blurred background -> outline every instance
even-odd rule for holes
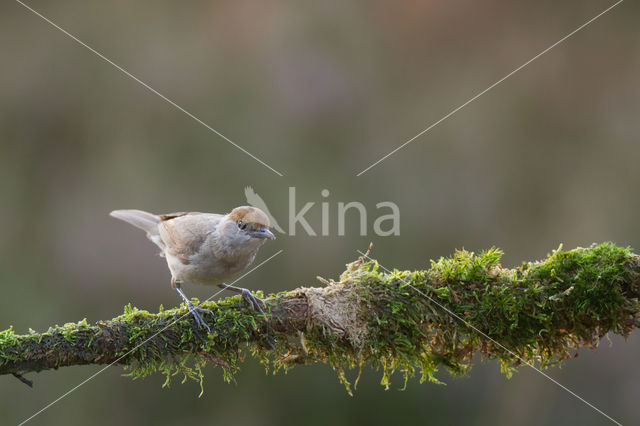
[[[640,167],[640,70],[639,5],[629,1],[622,4],[420,138],[357,178],[360,171],[611,5],[613,1],[411,1],[301,2],[241,0],[218,2],[31,0],[28,4],[219,131],[284,175],[278,176],[107,63],[14,1],[0,5],[0,330],[12,325],[19,334],[85,318],[92,322],[120,314],[127,303],[153,311],[180,302],[169,284],[169,273],[156,248],[140,232],[107,216],[115,208],[139,208],[158,213],[187,210],[224,212],[245,203],[244,186],[253,186],[283,227],[288,224],[288,187],[295,186],[298,207],[315,201],[306,218],[318,234],[321,229],[321,202],[329,202],[330,236],[312,236],[299,227],[295,236],[282,236],[262,247],[257,263],[281,249],[285,251],[239,284],[268,292],[317,285],[316,275],[334,279],[372,240],[374,257],[386,266],[406,269],[427,268],[430,260],[462,247],[476,251],[495,245],[505,250],[504,266],[542,258],[562,242],[567,249],[607,240],[640,248]],[[258,362],[248,359],[234,386],[223,383],[219,369],[207,367],[204,397],[195,382],[162,389],[163,376],[133,381],[113,366],[29,422],[34,425],[197,424],[265,425],[446,424],[505,425],[608,424],[605,418],[531,369],[524,368],[507,380],[496,363],[477,360],[468,378],[453,378],[443,370],[438,376],[447,386],[410,382],[404,392],[399,375],[388,392],[379,385],[380,371],[365,370],[355,397],[349,397],[327,365],[301,367],[277,376],[266,375]],[[626,341],[616,335],[547,373],[623,424],[639,424],[640,337],[636,331]],[[26,375],[36,383],[32,390],[10,377],[0,377],[0,423],[17,424],[98,370],[92,366]],[[372,233],[373,221],[384,211],[374,208],[381,201],[394,201],[401,211],[400,236],[378,237]],[[337,203],[357,200],[367,207],[369,236],[360,236],[357,215],[348,216],[346,236],[337,236]],[[207,299],[216,289],[186,286],[187,295]]]

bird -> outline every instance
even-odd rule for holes
[[[211,330],[199,313],[210,311],[196,306],[187,298],[182,289],[182,284],[189,283],[207,285],[216,285],[221,288],[240,293],[252,309],[263,314],[264,301],[254,295],[247,289],[224,283],[244,271],[253,262],[260,247],[269,239],[274,240],[275,236],[271,231],[269,218],[261,209],[250,206],[235,207],[229,214],[223,214],[192,212],[182,212],[156,215],[145,211],[132,209],[111,211],[110,215],[145,231],[148,238],[161,249],[161,256],[165,257],[171,274],[171,287],[176,290],[194,317],[197,325],[207,329],[210,334]]]
[[[245,196],[247,201],[250,205],[259,209],[263,210],[270,220],[271,226],[273,228],[280,233],[286,233],[280,226],[267,207],[265,201],[255,192],[251,186],[247,186],[245,189]]]

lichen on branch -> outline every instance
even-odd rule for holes
[[[524,361],[545,368],[561,362],[582,346],[594,348],[606,333],[611,332],[624,336],[640,325],[640,258],[629,249],[605,243],[567,251],[555,250],[542,261],[525,263],[513,269],[500,266],[501,250],[492,249],[476,254],[464,250],[432,262],[429,269],[387,272],[375,261],[362,257],[349,265],[338,281],[320,279],[326,286],[319,288],[299,288],[267,297],[268,312],[264,317],[248,308],[239,296],[200,304],[212,312],[203,316],[213,331],[211,335],[196,327],[184,306],[152,313],[127,306],[123,315],[92,325],[84,321],[52,327],[43,333],[16,334],[11,328],[0,332],[0,374],[21,374],[74,365],[99,364],[117,364],[125,366],[133,377],[142,377],[158,372],[165,373],[168,382],[176,373],[202,382],[204,364],[211,363],[222,368],[224,380],[231,381],[247,353],[256,356],[270,370],[277,371],[308,363],[327,363],[336,370],[341,381],[351,390],[345,371],[367,365],[382,369],[382,384],[388,387],[392,373],[400,371],[406,380],[419,371],[422,380],[438,381],[434,375],[442,366],[455,375],[468,373],[477,352],[485,359],[498,359],[508,375]]]

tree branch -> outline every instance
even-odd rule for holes
[[[208,361],[221,367],[227,380],[231,380],[247,349],[273,370],[322,361],[331,365],[346,386],[345,369],[370,365],[383,368],[383,384],[388,385],[390,374],[399,369],[407,378],[419,370],[423,379],[436,380],[433,375],[441,365],[454,374],[466,374],[477,351],[485,358],[497,358],[508,374],[523,361],[547,367],[570,357],[571,352],[583,346],[596,347],[600,339],[609,331],[625,336],[640,325],[640,258],[628,249],[605,243],[568,251],[556,250],[543,261],[525,263],[514,269],[503,268],[499,263],[502,253],[494,248],[476,255],[466,251],[457,251],[451,258],[441,258],[427,270],[382,272],[378,264],[363,257],[350,264],[337,282],[319,279],[326,284],[324,288],[301,288],[269,296],[267,300],[268,314],[264,317],[251,311],[239,296],[201,304],[213,312],[203,316],[213,331],[213,336],[196,327],[184,306],[152,314],[127,306],[123,315],[91,325],[84,321],[52,327],[47,332],[18,335],[11,328],[0,332],[0,374],[21,374],[74,365],[101,364],[121,364],[130,369],[133,376],[142,377],[160,370],[169,377],[177,372],[202,381],[202,368]]]

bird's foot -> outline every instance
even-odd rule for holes
[[[201,327],[207,329],[208,333],[212,334],[210,327],[208,326],[199,313],[200,312],[208,314],[212,314],[214,313],[210,310],[198,307],[191,302],[186,296],[182,290],[180,286],[181,282],[172,279],[172,285],[176,290],[183,300],[194,317],[196,324]]]
[[[263,307],[267,308],[264,300],[254,295],[247,289],[242,289],[241,295],[247,302],[253,310],[258,312],[263,315],[265,314]]]
[[[199,312],[207,314],[214,314],[211,310],[199,307],[195,305],[191,302],[187,300],[187,304],[189,311],[194,317],[196,324],[201,327],[206,329],[210,335],[212,333],[211,329],[208,325],[203,319]]]

